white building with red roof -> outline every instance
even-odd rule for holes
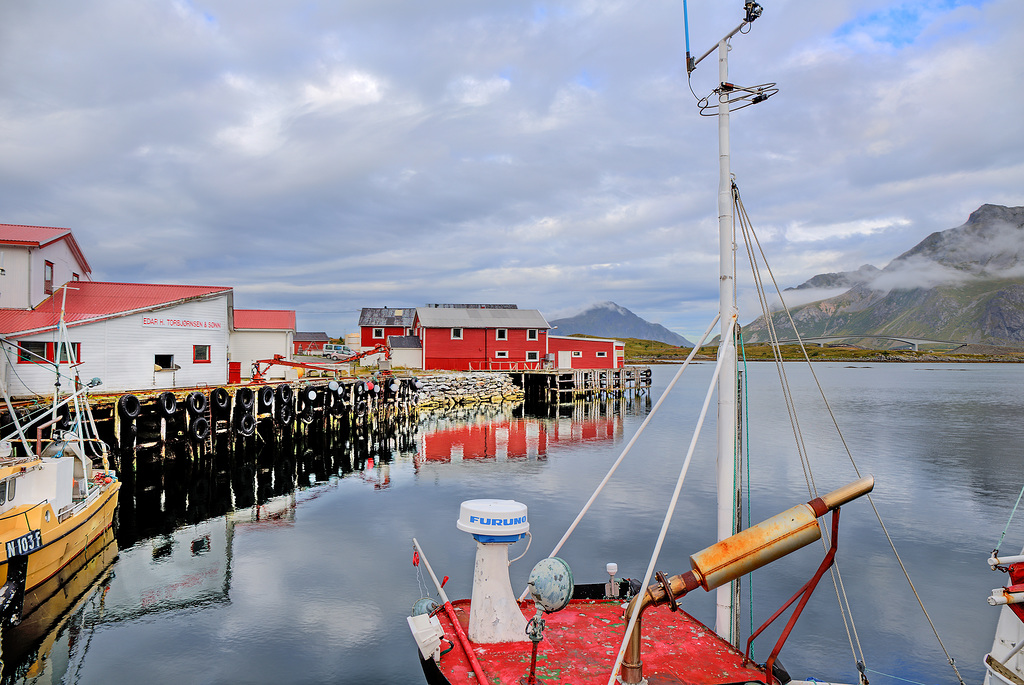
[[[0,309],[0,333],[10,344],[3,345],[3,379],[11,395],[47,394],[53,391],[55,359],[75,364],[82,379],[98,377],[104,382],[100,392],[167,388],[223,383],[227,377],[233,291],[230,287],[115,283],[80,281],[58,289],[33,310]],[[58,329],[62,307],[72,353],[59,354]],[[68,367],[62,364],[61,371],[68,374]]]
[[[271,359],[278,354],[290,360],[293,351],[296,320],[296,313],[292,310],[261,310],[235,309],[233,315],[233,328],[230,339],[230,380],[236,380],[233,376],[237,371],[239,380],[252,378],[252,365],[255,361]],[[295,378],[298,374],[290,367],[270,365],[264,374],[266,379],[278,379]]]
[[[55,287],[70,281],[91,280],[91,270],[70,229],[8,224],[0,224],[0,308],[30,309],[53,293]]]

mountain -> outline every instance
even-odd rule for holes
[[[933,233],[880,270],[857,270],[865,279],[841,293],[790,309],[801,336],[838,335],[901,335],[943,340],[1002,345],[1024,345],[1024,207],[1009,207],[987,204],[974,211],[962,226]],[[744,327],[744,337],[753,341],[767,341],[767,329],[763,317]],[[792,328],[783,312],[772,315],[780,338],[792,338]],[[811,279],[798,288],[828,287],[830,273]]]
[[[611,302],[604,302],[591,306],[573,317],[551,320],[550,325],[558,327],[552,334],[563,335],[579,334],[610,338],[634,338],[657,341],[684,347],[692,347],[692,343],[682,336],[671,331],[661,325],[646,321],[625,308]]]

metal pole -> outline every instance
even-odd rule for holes
[[[735,281],[735,253],[732,184],[730,160],[729,117],[728,93],[719,89],[719,192],[718,197],[720,256],[720,328],[721,334],[718,356],[721,361],[721,369],[718,384],[718,441],[717,474],[718,513],[717,530],[719,541],[730,537],[736,532],[736,436],[738,416],[736,350],[732,336],[737,317]],[[735,607],[736,581],[716,589],[716,633],[736,646],[739,639]],[[725,37],[718,45],[719,59],[719,87],[728,82],[728,62],[729,38]]]

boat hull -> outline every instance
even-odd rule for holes
[[[78,558],[86,553],[88,547],[114,525],[118,501],[119,480],[98,487],[98,492],[76,511],[62,520],[57,517],[48,503],[24,506],[5,512],[0,521],[0,543],[15,540],[33,530],[40,531],[43,546],[24,556],[7,557],[6,543],[0,547],[0,585],[4,586],[10,600],[0,611],[0,616],[5,624],[17,623],[37,606],[39,601],[36,590],[55,578]]]

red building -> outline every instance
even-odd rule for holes
[[[414,328],[421,342],[424,369],[468,370],[544,369],[548,353],[547,333],[550,326],[538,310],[523,310],[512,307],[427,306],[415,309]]]
[[[608,368],[613,369],[624,367],[625,343],[613,339],[584,338],[564,336],[548,336],[548,351],[553,357],[555,368],[590,369]]]
[[[293,341],[294,345],[293,354],[320,356],[325,345],[331,341],[326,333],[322,332],[295,332]]]
[[[385,308],[362,308],[359,321],[360,335],[360,347],[364,349],[370,349],[378,345],[386,345],[389,336],[407,336],[414,335],[414,328],[415,308]]]

